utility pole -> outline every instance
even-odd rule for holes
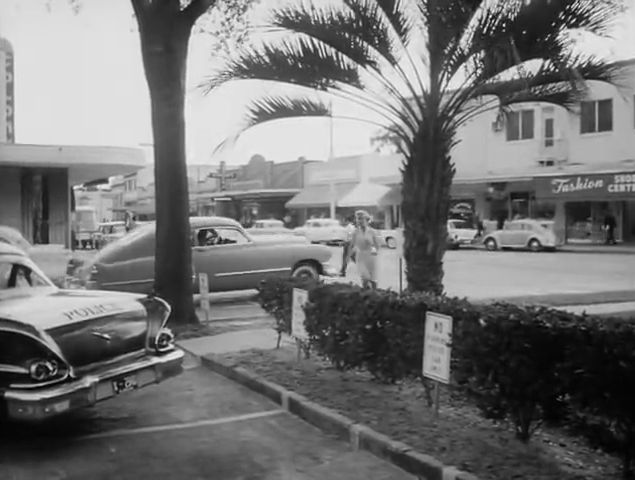
[[[221,161],[220,164],[219,171],[216,173],[211,173],[207,176],[210,178],[215,178],[219,179],[219,190],[224,191],[227,189],[226,180],[233,179],[237,176],[235,172],[230,173],[226,173],[226,165],[225,161]]]
[[[332,99],[329,103],[329,159],[328,159],[330,163],[334,157],[334,136],[333,113],[333,104]],[[336,218],[336,198],[335,179],[331,178],[329,181],[330,193],[330,218]]]

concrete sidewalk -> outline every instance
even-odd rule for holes
[[[187,352],[195,356],[200,357],[212,354],[222,354],[254,349],[275,349],[277,342],[277,333],[271,328],[262,328],[228,332],[213,336],[208,336],[183,340],[177,342],[180,347]],[[295,346],[295,342],[286,335],[283,335],[282,339],[281,346]]]

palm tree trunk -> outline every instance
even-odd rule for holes
[[[439,295],[443,293],[443,256],[446,250],[448,213],[450,204],[450,188],[454,174],[454,169],[451,163],[450,154],[454,135],[440,127],[436,121],[428,120],[415,140],[414,145],[403,169],[402,188],[402,213],[404,221],[404,255],[406,263],[406,276],[409,290],[427,292]]]
[[[189,216],[189,201],[185,147],[185,122],[184,118],[186,63],[191,25],[170,14],[159,14],[155,13],[139,19],[143,59],[151,100],[154,143],[154,158],[156,221],[155,278],[155,292],[172,306],[171,324],[197,323],[193,305],[192,261]]]

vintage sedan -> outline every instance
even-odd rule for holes
[[[61,290],[54,286],[41,270],[20,249],[0,243],[0,418],[21,421],[39,421],[102,401],[126,392],[157,383],[181,372],[184,353],[175,347],[173,334],[165,327],[170,311],[168,304],[159,298],[126,293],[76,290]]]
[[[280,220],[274,219],[265,219],[261,220],[258,220],[254,222],[253,226],[245,230],[252,236],[257,235],[293,235],[294,233],[292,229],[285,227],[284,222]]]
[[[98,230],[93,235],[93,244],[97,249],[101,249],[106,245],[124,236],[127,232],[125,221],[114,221],[112,222],[106,222],[98,224]]]
[[[307,243],[291,236],[280,235],[258,236],[251,237],[237,221],[222,217],[191,217],[190,222],[192,233],[192,253],[194,274],[207,273],[210,292],[255,289],[263,279],[274,277],[298,277],[318,279],[321,275],[336,276],[338,271],[328,263],[332,254],[328,247]],[[155,223],[138,228],[103,249],[81,269],[86,288],[148,293],[152,292],[154,283]],[[199,283],[193,280],[196,292]]]
[[[297,235],[306,237],[311,243],[342,244],[346,239],[346,228],[336,219],[321,218],[319,219],[308,219],[303,226],[294,229],[294,234]]]
[[[476,242],[478,234],[478,230],[471,225],[468,221],[461,219],[450,219],[447,221],[448,241],[448,248],[457,249],[462,245],[470,245]]]
[[[498,249],[515,248],[528,249],[535,252],[546,250],[554,250],[559,245],[555,234],[546,222],[528,219],[509,221],[504,224],[503,229],[490,232],[483,239],[483,243],[487,250],[494,251]]]

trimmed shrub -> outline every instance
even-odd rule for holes
[[[453,316],[452,355],[452,384],[466,392],[475,402],[485,417],[512,420],[519,440],[527,441],[542,421],[565,425],[588,436],[606,450],[618,450],[623,459],[625,475],[631,475],[635,453],[635,389],[629,383],[635,376],[635,323],[631,320],[593,318],[541,307],[523,307],[509,304],[473,305],[464,299],[430,295],[365,289],[345,284],[301,284],[297,281],[276,281],[264,283],[260,290],[261,305],[276,317],[278,333],[289,331],[291,311],[291,292],[293,287],[308,288],[309,294],[305,325],[313,348],[339,369],[365,369],[381,381],[394,382],[407,378],[421,378],[425,312],[432,311]]]

